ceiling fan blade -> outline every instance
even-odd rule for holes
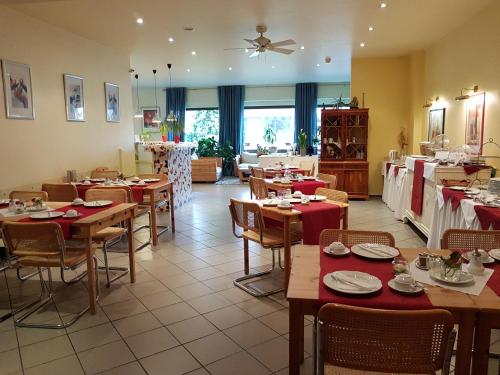
[[[284,54],[290,54],[294,52],[294,50],[290,49],[281,48],[269,47],[265,47],[270,51],[271,51]]]
[[[223,50],[254,50],[257,48],[255,47],[243,47],[239,48],[226,48]]]
[[[293,45],[297,43],[292,39],[288,39],[286,40],[280,41],[275,43],[271,43],[270,46],[275,47],[280,47],[284,46]]]
[[[258,51],[254,51],[249,57],[251,58],[259,56],[260,52]]]
[[[260,46],[259,45],[259,44],[254,41],[255,40],[247,39],[242,39],[244,40],[256,47]]]

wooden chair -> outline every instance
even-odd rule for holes
[[[281,257],[280,250],[283,246],[283,228],[277,228],[266,227],[259,205],[256,203],[243,201],[231,198],[229,208],[231,214],[233,233],[237,238],[243,238],[244,242],[244,268],[245,276],[238,278],[234,281],[234,285],[254,296],[258,297],[270,295],[285,290],[282,287],[268,291],[264,291],[258,287],[243,283],[243,281],[270,274],[275,268],[275,251],[278,250],[278,261],[280,269],[284,269],[281,262]],[[249,252],[248,241],[258,242],[264,248],[271,249],[272,255],[272,265],[269,270],[252,274],[249,273]],[[291,235],[292,243],[300,243],[302,236],[301,229],[297,226],[291,226]],[[237,233],[238,228],[242,230],[241,234]]]
[[[317,195],[322,195],[327,197],[327,199],[339,202],[348,203],[348,194],[345,192],[337,190],[318,187],[320,188],[316,188],[315,193]]]
[[[159,174],[151,173],[149,174],[140,174],[136,177],[138,177],[141,179],[152,179],[157,178],[161,180],[159,181],[168,181],[168,175],[163,173]]]
[[[249,178],[249,182],[251,197],[253,196],[257,199],[264,199],[268,197],[268,189],[265,181],[263,178],[259,178],[251,176]]]
[[[373,243],[385,245],[393,247],[395,246],[395,240],[392,234],[387,232],[375,231],[353,230],[326,229],[321,232],[319,240],[320,246],[327,246],[334,242],[340,242],[346,246],[349,247],[353,245],[364,243]]]
[[[44,201],[48,201],[48,196],[47,192],[43,191],[11,191],[9,195],[9,199],[17,199],[23,201],[30,201],[34,198],[40,198]]]
[[[335,189],[336,187],[336,185],[337,179],[335,175],[333,175],[322,173],[318,173],[318,179],[327,183],[327,188],[331,189]]]
[[[93,170],[91,173],[91,178],[101,178],[113,180],[116,180],[120,174],[119,171],[115,170]]]
[[[92,236],[93,240],[98,243],[102,243],[102,248],[105,266],[103,267],[99,267],[99,269],[104,269],[106,273],[107,287],[110,287],[110,283],[122,277],[128,273],[128,268],[124,267],[114,267],[109,266],[108,255],[108,244],[112,241],[118,241],[126,232],[126,228],[114,226],[112,227],[108,227],[98,232]],[[129,195],[124,188],[120,187],[121,188],[95,188],[87,190],[85,194],[85,201],[110,200],[117,203],[129,203]],[[115,271],[121,271],[114,277],[110,279],[110,270]]]
[[[146,198],[145,202],[139,202],[138,211],[136,215],[136,218],[148,213],[149,217],[149,225],[142,225],[134,229],[134,232],[144,229],[149,229],[149,240],[139,247],[137,248],[139,249],[150,244],[151,244],[152,235],[151,220],[151,215],[156,214],[153,212],[151,212],[151,207],[148,203],[149,201],[149,197],[144,197]],[[169,205],[168,194],[164,192],[155,202],[155,208],[168,211],[170,209]],[[155,178],[159,178],[161,182],[168,181],[168,175],[163,173],[161,174],[139,174],[138,177],[142,179]],[[169,226],[163,225],[157,225],[157,237],[169,230]]]
[[[334,366],[335,370],[350,369],[362,371],[373,371],[387,373],[418,373],[433,374],[440,369],[443,375],[449,374],[453,347],[456,333],[453,327],[453,316],[449,311],[438,309],[405,311],[383,310],[333,304],[325,304],[319,311],[317,327],[317,345],[318,349],[316,357],[318,371],[321,375],[325,373],[325,366]]]
[[[303,170],[304,170],[304,175],[309,176],[313,176],[315,175],[315,171],[316,163],[313,161],[300,161],[299,164],[299,168]]]
[[[500,230],[475,230],[453,229],[447,229],[443,235],[441,246],[443,249],[471,251],[477,249],[482,249],[486,251],[500,248]],[[486,373],[488,368],[488,358],[500,358],[499,354],[490,352],[491,329],[500,329],[500,323],[497,315],[486,312],[480,312],[478,322],[480,323],[476,326],[475,335],[475,345],[474,349],[476,353],[474,357],[473,369],[473,373]]]
[[[196,160],[191,160],[191,164],[192,170],[191,174],[192,178],[192,182],[215,182],[219,180],[222,176],[223,159],[215,157],[203,157]]]
[[[265,173],[264,168],[258,167],[252,167],[251,170],[251,176],[258,178],[260,178],[264,179],[265,177]]]
[[[5,222],[1,228],[8,253],[17,257],[17,266],[24,267],[37,267],[41,285],[41,293],[38,299],[13,312],[15,324],[21,327],[30,327],[60,329],[70,326],[89,310],[89,305],[70,320],[65,322],[61,317],[61,322],[48,324],[40,323],[27,323],[23,321],[50,302],[55,304],[52,280],[51,267],[60,267],[62,273],[66,270],[75,270],[81,265],[86,263],[87,256],[85,247],[68,247],[64,240],[62,230],[58,223],[25,223]],[[97,259],[94,254],[96,249],[92,248],[92,254],[96,271],[96,279],[97,297],[99,294],[99,286],[97,274]],[[48,268],[48,282],[44,281],[42,268]],[[22,316],[16,317],[19,313]]]
[[[71,202],[78,197],[78,193],[76,188],[73,184],[57,183],[55,184],[47,183],[42,185],[42,191],[47,192],[48,196],[48,201],[67,202]]]

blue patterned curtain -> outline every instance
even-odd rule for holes
[[[218,89],[219,113],[219,123],[220,127],[219,132],[219,140],[220,144],[224,144],[228,142],[232,145],[236,154],[239,154],[241,150],[243,118],[244,108],[244,86],[219,86]]]
[[[311,145],[312,141],[316,134],[317,128],[317,83],[296,83],[295,98],[295,140],[297,143],[298,134],[302,128],[307,135],[308,144]]]
[[[165,119],[171,111],[175,114],[177,118],[184,126],[185,124],[186,94],[186,88],[182,87],[166,89],[166,110]],[[173,140],[173,136],[172,132],[169,132],[168,137],[169,141]],[[181,135],[181,141],[184,141],[184,130]]]

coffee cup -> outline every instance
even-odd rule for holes
[[[296,191],[293,193],[293,197],[296,198],[301,198],[302,196],[302,192],[300,191]]]
[[[144,180],[141,180],[137,183],[140,185],[145,185],[146,184]]]
[[[343,254],[344,254],[345,250],[345,246],[340,242],[332,242],[328,247],[328,251],[332,254],[338,255]]]
[[[68,210],[67,209],[66,216],[69,217],[74,217],[78,216],[78,212],[76,210],[72,209]]]
[[[91,183],[91,181],[90,180],[86,180],[82,183],[86,185],[90,185]]]
[[[405,273],[401,273],[401,274],[396,275],[395,280],[396,284],[407,287],[414,283],[414,279],[412,275],[410,274]]]
[[[291,207],[291,203],[289,201],[283,200],[279,202],[278,205],[281,208],[287,208]]]
[[[84,200],[80,198],[76,198],[71,202],[75,205],[79,205],[84,203]]]

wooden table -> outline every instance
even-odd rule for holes
[[[312,315],[317,316],[318,311],[321,306],[319,302],[320,250],[318,246],[301,246],[296,248],[291,272],[287,297],[289,304],[289,328],[290,332],[289,351],[289,373],[293,375],[299,375],[300,364],[303,360],[304,315]],[[471,352],[473,348],[474,330],[475,326],[481,325],[482,315],[478,312],[486,310],[500,314],[500,298],[487,286],[479,296],[474,296],[434,286],[426,286],[427,294],[433,307],[449,310],[453,314],[455,321],[459,326],[455,366],[455,375],[470,374]],[[426,249],[400,249],[401,253],[409,262],[417,257],[419,252],[429,251]],[[486,340],[482,337],[476,337],[475,346],[484,346]],[[489,347],[489,335],[487,338]]]
[[[135,212],[137,208],[137,203],[122,203],[104,210],[75,221],[71,223],[72,238],[81,239],[84,241],[86,247],[87,261],[87,273],[90,311],[92,315],[96,313],[96,296],[95,281],[96,277],[93,264],[92,247],[92,237],[99,231],[111,226],[122,222],[126,222],[127,228],[129,255],[129,266],[130,282],[134,283],[136,278],[135,271],[135,250],[133,234],[132,220],[135,216]],[[0,224],[5,221],[19,221],[29,216],[29,214],[10,217],[5,217],[0,214]],[[46,202],[47,206],[56,209],[69,205],[69,202]]]
[[[278,170],[266,168],[264,168],[264,174],[266,178],[274,178],[277,174],[283,177],[285,170]],[[304,170],[299,168],[297,169],[290,169],[288,170],[292,173],[299,173],[304,175],[305,176],[309,176],[310,174],[310,170]]]
[[[282,190],[291,189],[291,191],[293,187],[292,182],[289,183],[275,182],[271,179],[266,178],[265,181],[268,189],[271,190],[277,190],[275,191]],[[327,181],[318,180],[314,180],[317,181],[322,182],[324,183],[326,188],[330,188],[331,184]],[[307,181],[314,181],[312,180],[304,180]]]
[[[287,290],[291,269],[291,235],[290,224],[300,222],[302,219],[302,213],[296,209],[286,210],[280,209],[276,207],[266,207],[262,206],[261,211],[263,216],[283,223],[284,233],[283,231],[284,254],[284,267],[285,276],[284,280],[285,286],[285,292]],[[343,211],[342,225],[343,229],[348,229],[348,212],[349,204],[347,203],[328,200],[323,202],[338,205]]]
[[[167,181],[160,181],[144,188],[144,195],[150,197],[146,204],[150,205],[151,214],[152,240],[154,246],[158,245],[157,216],[156,207],[155,205],[157,201],[161,200],[162,193],[166,192],[168,195],[171,226],[172,232],[175,232],[175,224],[174,201],[173,182]]]

